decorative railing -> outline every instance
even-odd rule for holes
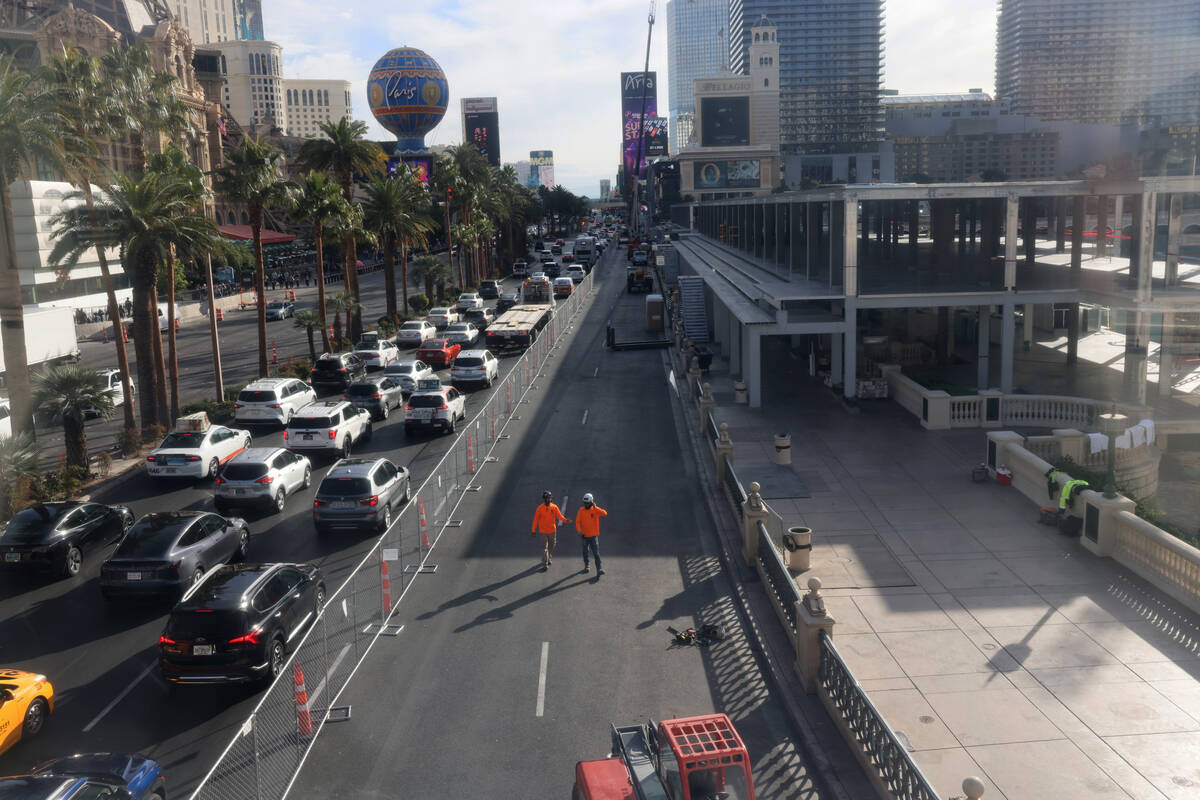
[[[896,800],[938,800],[938,796],[903,744],[856,680],[834,645],[833,639],[822,630],[819,635],[820,645],[819,685],[829,706],[837,713],[886,788]]]
[[[724,480],[724,484],[729,493],[737,512],[739,519],[743,518],[743,505],[747,498],[746,491],[739,480],[730,460],[725,460]]]
[[[950,397],[949,404],[950,427],[954,428],[963,427],[980,427],[982,422],[981,403],[977,395],[968,397]]]
[[[1119,511],[1116,515],[1118,521],[1111,554],[1114,559],[1160,588],[1193,610],[1200,610],[1200,550],[1162,530],[1156,526],[1128,511]]]
[[[1024,447],[1030,452],[1049,463],[1055,463],[1061,455],[1061,447],[1057,438],[1053,436],[1031,436],[1025,438]]]
[[[923,415],[923,395],[926,390],[921,385],[904,375],[896,368],[887,372],[890,395],[895,402],[920,419]]]
[[[719,430],[716,422],[711,412],[706,413],[706,430],[710,443],[714,443],[718,441],[720,436]]]
[[[1097,415],[1106,412],[1111,405],[1084,398],[1062,396],[1004,395],[1002,401],[1001,425],[1087,429],[1095,427]]]
[[[766,526],[760,520],[757,524],[757,556],[761,574],[779,618],[793,636],[796,628],[796,605],[801,599],[801,595]]]

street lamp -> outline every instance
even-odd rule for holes
[[[1101,430],[1108,438],[1107,476],[1103,494],[1106,499],[1114,499],[1117,495],[1115,480],[1115,462],[1116,438],[1124,433],[1127,427],[1128,417],[1117,412],[1114,403],[1109,413],[1099,415],[1098,419]]]

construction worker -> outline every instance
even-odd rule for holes
[[[594,499],[592,493],[585,493],[582,499],[582,505],[577,513],[575,521],[576,528],[581,537],[583,564],[583,573],[587,573],[589,569],[589,551],[595,559],[598,576],[604,574],[598,547],[599,529],[599,518],[607,515],[607,511],[594,504]]]
[[[556,531],[560,523],[568,521],[557,505],[552,502],[552,494],[549,490],[542,492],[543,503],[537,507],[533,519],[531,530],[531,535],[540,536],[542,547],[542,571],[546,571],[552,562],[552,556],[556,543]]]

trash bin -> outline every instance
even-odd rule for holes
[[[776,465],[786,466],[791,464],[791,454],[790,435],[789,433],[775,435]]]
[[[790,570],[803,571],[810,569],[811,557],[811,528],[798,526],[788,528],[788,532],[783,537],[783,543],[784,547],[783,558],[785,564]]]
[[[706,371],[710,368],[714,355],[712,351],[706,347],[703,346],[696,349],[695,353],[700,371]]]

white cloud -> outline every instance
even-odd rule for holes
[[[976,86],[991,93],[994,83],[997,0],[905,0],[889,4],[886,17],[885,86],[905,94],[923,94],[964,91]]]

